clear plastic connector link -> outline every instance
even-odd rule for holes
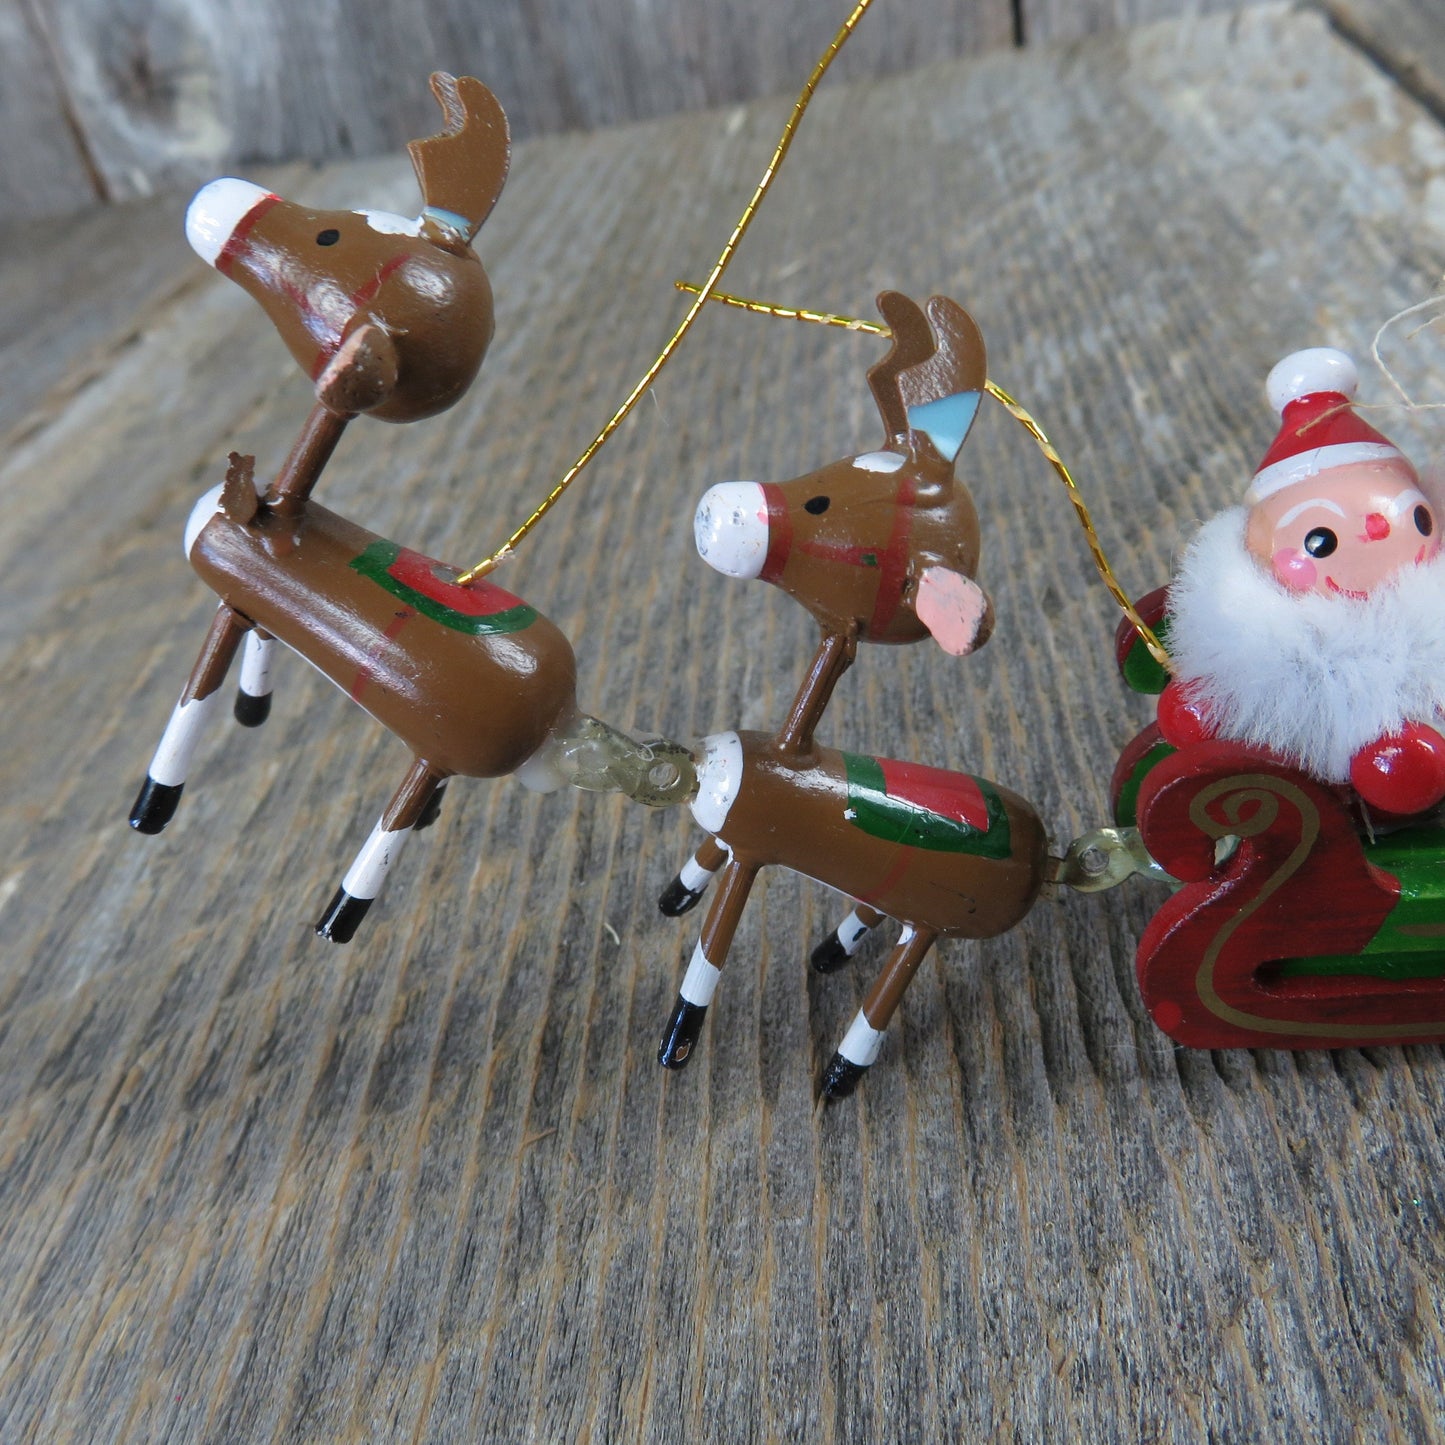
[[[686,802],[696,794],[697,781],[693,754],[684,745],[660,736],[633,737],[596,718],[580,713],[567,725],[556,730],[546,745],[515,774],[521,783],[534,791],[548,792],[569,785],[588,792],[617,792],[647,807],[670,807]]]
[[[1178,884],[1147,852],[1136,828],[1101,828],[1074,840],[1062,860],[1057,860],[1054,882],[1082,892],[1099,892],[1115,887],[1135,875],[1161,881]]]

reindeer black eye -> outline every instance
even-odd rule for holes
[[[1413,515],[1414,522],[1420,534],[1426,537],[1430,536],[1433,531],[1433,519],[1429,508],[1423,505],[1417,505],[1414,510]]]
[[[1337,550],[1338,540],[1336,533],[1328,528],[1313,528],[1306,536],[1303,543],[1304,549],[1311,557],[1320,558],[1329,556]]]
[[[820,515],[827,511],[830,505],[830,498],[826,496],[817,496],[804,503],[804,508],[809,514]]]
[[[336,244],[340,238],[340,230],[333,228],[327,228],[318,233],[315,243],[321,246],[330,246]]]

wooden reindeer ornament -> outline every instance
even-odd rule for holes
[[[494,97],[479,81],[437,74],[431,84],[445,116],[444,133],[409,147],[425,204],[416,221],[376,211],[312,211],[233,178],[214,182],[198,193],[187,215],[187,235],[200,255],[255,296],[315,386],[316,403],[282,470],[263,494],[253,484],[254,459],[232,455],[226,480],[198,501],[185,532],[186,555],[222,602],[131,813],[131,826],[144,833],[160,832],[176,811],[197,740],[243,637],[248,639],[235,715],[246,726],[264,722],[270,699],[270,653],[278,639],[309,661],[409,747],[413,762],[316,928],[338,943],[351,938],[407,837],[434,818],[444,783],[455,774],[489,778],[514,773],[527,785],[547,791],[568,782],[657,804],[680,802],[694,785],[690,756],[676,744],[637,742],[577,710],[574,654],[562,632],[519,598],[485,580],[460,581],[457,570],[391,542],[310,501],[310,494],[347,423],[358,413],[398,422],[425,418],[452,404],[474,379],[493,331],[492,298],[485,271],[470,243],[502,189],[510,157],[506,120]]]
[[[723,872],[659,1050],[662,1065],[680,1069],[691,1056],[754,879],[762,867],[778,863],[838,889],[857,901],[847,920],[812,955],[822,972],[841,966],[885,915],[901,922],[904,931],[822,1079],[822,1093],[833,1098],[850,1093],[877,1056],[888,1022],[919,965],[939,936],[990,938],[1016,925],[1037,897],[1050,867],[1044,826],[1028,801],[982,778],[819,747],[813,733],[859,642],[906,643],[932,636],[953,655],[965,654],[988,639],[993,609],[975,579],[981,545],[977,516],[967,487],[954,476],[954,463],[972,423],[986,380],[984,343],[971,317],[950,299],[933,297],[925,311],[900,293],[886,292],[878,305],[894,336],[888,355],[867,374],[886,429],[885,445],[782,484],[728,483],[710,489],[697,508],[696,535],[703,559],[730,576],[768,580],[806,607],[820,623],[822,639],[785,723],[775,735],[728,732],[704,739],[692,811],[710,838],[667,889],[659,904],[670,915],[691,909],[719,868]]]
[[[932,298],[927,313],[900,292],[881,293],[877,304],[891,330],[894,344],[866,376],[886,430],[886,447],[842,459],[784,483],[729,482],[715,485],[703,496],[695,515],[695,539],[701,558],[726,576],[767,581],[800,602],[818,621],[822,635],[797,704],[819,719],[861,641],[901,644],[933,637],[951,654],[963,655],[986,643],[994,624],[991,601],[974,579],[980,554],[980,528],[971,493],[954,475],[954,462],[974,418],[986,376],[986,352],[974,319],[947,298]],[[694,907],[722,861],[723,853],[708,841],[670,884],[659,902],[663,913],[676,916]]]

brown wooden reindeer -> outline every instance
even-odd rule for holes
[[[198,501],[185,532],[186,555],[222,602],[129,818],[139,832],[158,833],[174,815],[200,731],[243,637],[248,639],[235,715],[247,726],[264,722],[270,701],[270,652],[277,639],[304,657],[408,746],[413,762],[318,924],[317,932],[339,943],[351,938],[409,833],[432,821],[448,777],[517,775],[528,786],[617,789],[648,803],[679,802],[692,787],[691,759],[678,745],[638,743],[577,710],[574,654],[563,633],[519,598],[482,579],[459,585],[456,570],[395,544],[308,500],[346,424],[359,413],[398,423],[427,417],[455,402],[476,375],[494,328],[490,285],[471,242],[502,189],[510,159],[506,117],[480,81],[437,74],[431,84],[446,119],[443,133],[409,147],[426,206],[416,221],[375,211],[313,211],[232,178],[213,182],[198,193],[187,214],[187,234],[197,253],[256,297],[315,386],[316,403],[280,473],[262,495],[253,484],[254,458],[232,456],[226,480]]]
[[[982,778],[819,747],[813,733],[859,642],[907,643],[932,636],[949,652],[963,655],[988,640],[992,607],[975,580],[981,542],[975,507],[953,464],[974,419],[986,378],[984,342],[972,318],[953,301],[934,296],[925,311],[900,293],[885,292],[877,303],[894,336],[888,355],[867,374],[888,435],[883,449],[843,459],[788,483],[721,483],[704,495],[695,518],[698,549],[705,560],[728,575],[769,581],[805,606],[820,623],[822,639],[786,720],[777,734],[727,732],[704,739],[693,814],[711,837],[661,896],[662,911],[677,915],[694,906],[718,869],[723,872],[659,1050],[662,1065],[680,1069],[691,1055],[755,877],[761,867],[777,863],[838,889],[856,900],[854,911],[813,953],[814,965],[825,972],[841,966],[885,915],[903,923],[902,934],[822,1079],[824,1096],[850,1094],[876,1057],[887,1025],[922,960],[938,937],[992,937],[1016,925],[1036,899],[1049,866],[1045,829],[1028,801]]]

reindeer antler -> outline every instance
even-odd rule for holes
[[[987,383],[986,354],[982,336],[971,316],[953,300],[936,295],[928,301],[927,314],[937,341],[932,354],[899,372],[896,383],[906,414],[909,445],[929,444],[947,461],[953,463],[975,419],[980,396]]]
[[[947,297],[933,296],[927,304],[927,313],[938,343],[930,357],[904,370],[897,379],[905,406],[913,407],[961,393],[982,391],[987,379],[985,344],[976,322],[960,305]]]
[[[469,244],[493,207],[505,183],[510,159],[509,132],[505,114],[493,93],[480,80],[435,71],[430,78],[430,86],[443,111],[445,129],[437,135],[409,143],[408,148],[424,200],[423,223],[433,239],[447,245]]]
[[[927,361],[935,351],[934,339],[924,312],[913,300],[902,293],[890,290],[880,293],[877,298],[878,309],[893,336],[889,352],[867,372],[867,380],[888,434],[889,441],[900,446],[906,446],[912,429],[907,418],[907,403],[900,390],[900,377],[903,372]]]

